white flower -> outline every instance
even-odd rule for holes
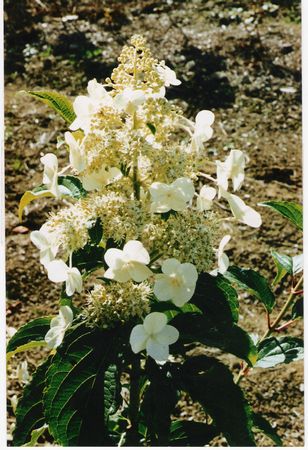
[[[41,161],[44,166],[43,182],[46,186],[48,191],[52,193],[56,198],[60,198],[62,194],[63,195],[69,194],[70,192],[66,187],[58,184],[58,161],[56,155],[51,153],[47,153],[47,154],[40,158]]]
[[[234,217],[239,221],[245,224],[254,228],[258,228],[262,224],[262,220],[260,214],[252,208],[246,205],[242,199],[235,195],[231,194],[224,190],[225,189],[220,188],[220,195],[228,201],[231,211]]]
[[[77,172],[81,172],[85,169],[86,165],[86,160],[85,155],[80,142],[76,140],[72,133],[68,132],[65,132],[65,141],[68,146],[69,146],[70,152],[69,158],[71,167],[75,169]]]
[[[107,168],[106,169],[106,165],[102,165],[101,169],[98,171],[89,173],[81,177],[82,182],[84,189],[88,191],[99,190],[111,183],[120,179],[122,175],[121,171],[115,167]]]
[[[176,258],[171,258],[164,261],[162,265],[162,274],[156,275],[156,279],[154,287],[154,293],[159,301],[164,301],[171,300],[175,305],[180,307],[190,300],[194,293],[198,275],[197,271],[194,265],[190,263],[185,263],[181,264]]]
[[[216,275],[219,273],[224,274],[227,270],[229,266],[229,259],[225,252],[224,251],[225,246],[227,245],[231,238],[231,236],[230,235],[226,235],[221,239],[217,253],[218,264],[218,268],[212,271],[210,275]]]
[[[88,81],[88,86],[87,88],[89,96],[84,96],[84,95],[76,97],[76,98],[73,104],[74,111],[76,115],[76,118],[70,126],[69,128],[74,131],[80,129],[81,129],[87,134],[90,130],[91,122],[93,115],[97,113],[102,107],[107,106],[112,106],[113,102],[112,98],[103,86],[96,81],[96,79]]]
[[[163,213],[172,210],[177,211],[181,211],[185,209],[189,201],[193,198],[195,191],[193,183],[189,178],[181,177],[183,178],[179,178],[170,185],[164,183],[158,182],[153,183],[149,188],[153,201],[151,205],[151,212]]]
[[[113,103],[116,108],[124,111],[129,114],[134,114],[139,106],[146,100],[146,94],[141,90],[134,90],[130,88],[125,88],[122,93],[117,94],[114,99]]]
[[[28,384],[31,378],[28,371],[28,364],[26,360],[24,361],[22,361],[18,366],[16,370],[16,374],[19,382],[21,384]]]
[[[138,353],[145,349],[146,349],[148,355],[151,356],[154,360],[162,362],[167,361],[169,354],[169,345],[175,343],[179,337],[179,333],[176,328],[167,324],[167,318],[165,314],[157,312],[153,312],[146,316],[142,325],[136,325],[132,330],[130,337],[130,343],[134,353]]]
[[[147,279],[152,273],[150,269],[146,266],[150,261],[150,257],[147,251],[144,247],[142,243],[136,240],[129,240],[124,246],[123,250],[112,248],[107,250],[104,256],[104,258],[109,267],[104,275],[105,278],[112,279],[119,282],[125,282],[131,280],[131,279],[137,282],[141,282]]]
[[[202,110],[196,115],[193,136],[192,135],[191,149],[198,152],[202,147],[203,143],[207,141],[211,138],[213,134],[213,130],[211,126],[213,123],[215,118],[214,114],[210,111],[206,110]]]
[[[211,187],[205,186],[203,186],[200,191],[199,195],[197,199],[197,208],[201,211],[211,210],[212,206],[213,200],[216,195],[216,189]]]
[[[58,316],[53,318],[50,323],[50,329],[45,336],[45,341],[50,349],[54,349],[58,347],[62,342],[66,331],[72,323],[73,319],[73,312],[69,306],[61,306],[59,311]]]
[[[164,84],[167,88],[171,85],[177,86],[181,84],[181,81],[177,79],[175,71],[171,69],[163,63],[159,63],[161,64],[156,67],[156,70],[160,77],[164,82]]]
[[[48,272],[48,277],[51,281],[56,283],[61,282],[66,282],[66,293],[68,296],[72,296],[76,290],[79,294],[82,290],[82,277],[80,272],[77,268],[73,267],[68,267],[64,261],[60,260],[55,260],[46,265],[46,268]]]
[[[228,190],[228,179],[231,179],[233,184],[233,191],[239,190],[242,185],[245,176],[244,172],[245,166],[245,156],[243,152],[239,150],[231,150],[230,154],[224,162],[216,161],[217,171],[217,182],[218,186],[223,188],[224,190]]]
[[[56,237],[55,233],[50,233],[46,228],[45,224],[38,230],[32,231],[30,235],[30,239],[35,246],[40,250],[40,260],[41,264],[45,266],[53,260],[54,260],[58,251],[59,246],[57,237]]]

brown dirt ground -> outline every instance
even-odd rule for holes
[[[155,55],[173,67],[184,84],[169,90],[168,97],[176,100],[188,115],[194,116],[199,109],[212,109],[216,115],[215,136],[209,143],[209,151],[213,158],[223,158],[232,147],[244,150],[250,158],[243,195],[251,205],[273,199],[301,202],[301,91],[299,2],[272,2],[280,7],[269,12],[261,7],[269,2],[190,0],[81,1],[57,0],[52,2],[23,0],[5,0],[6,26],[6,160],[7,322],[9,326],[18,327],[33,318],[57,311],[58,289],[48,281],[39,263],[36,249],[30,244],[29,232],[41,226],[50,211],[50,201],[41,200],[28,207],[23,223],[25,233],[20,233],[17,211],[18,202],[23,192],[41,183],[40,155],[49,151],[54,152],[57,136],[64,131],[64,124],[46,107],[17,92],[22,89],[49,88],[74,96],[85,91],[87,80],[96,77],[99,81],[111,73],[123,44],[136,32],[146,36]],[[301,361],[285,366],[279,366],[269,370],[256,369],[241,383],[253,407],[271,421],[286,446],[303,446],[303,366]],[[257,268],[266,276],[273,276],[274,268],[269,253],[271,247],[294,256],[301,248],[301,237],[285,220],[265,209],[258,208],[263,218],[263,225],[258,231],[242,225],[233,230],[234,236],[228,252],[232,262],[241,267]],[[262,333],[267,326],[263,308],[247,296],[241,296],[241,324],[247,331]],[[182,417],[194,416],[197,420],[203,417],[198,406],[184,398]],[[8,397],[21,390],[18,384],[10,375]],[[290,327],[291,335],[302,336],[302,325],[298,322]],[[43,354],[37,352],[27,356],[32,369]],[[224,361],[236,370],[240,368],[236,358],[224,357]],[[287,295],[287,286],[279,288],[278,306]],[[258,446],[272,445],[266,437],[258,436]],[[214,446],[226,446],[225,440],[221,437],[213,442]],[[65,153],[60,149],[57,156],[64,159]],[[14,420],[9,406],[9,424]],[[221,354],[211,348],[209,353]]]

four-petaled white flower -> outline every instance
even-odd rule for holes
[[[146,96],[144,92],[140,89],[134,90],[130,88],[125,88],[122,93],[117,94],[114,99],[113,103],[116,108],[124,111],[129,114],[134,114],[139,106],[146,100]]]
[[[171,210],[177,211],[181,211],[185,209],[189,201],[193,198],[195,191],[194,186],[192,180],[188,178],[183,177],[179,178],[170,185],[163,183],[159,182],[155,182],[150,186],[149,190],[151,194],[153,201],[151,205],[151,212],[162,213],[167,212]]]
[[[112,248],[107,250],[104,256],[104,258],[109,268],[104,274],[104,278],[112,279],[119,282],[125,282],[131,280],[138,282],[141,282],[147,279],[153,272],[146,266],[150,263],[150,258],[149,254],[140,241],[134,240],[130,240],[124,245],[123,250]]]
[[[112,106],[113,102],[113,99],[103,86],[94,79],[93,79],[88,82],[87,88],[89,96],[81,95],[82,96],[77,96],[73,104],[74,111],[76,115],[75,119],[69,128],[74,131],[80,129],[81,129],[87,134],[90,130],[91,122],[93,115],[97,113],[102,107],[107,106]]]
[[[262,223],[261,215],[251,207],[245,204],[245,202],[237,196],[233,194],[231,194],[224,190],[225,189],[220,188],[220,195],[228,201],[231,211],[233,215],[238,221],[243,223],[254,228],[258,228]]]
[[[181,81],[177,79],[175,71],[170,68],[163,63],[160,63],[156,68],[156,70],[160,77],[164,82],[164,84],[167,88],[171,85],[177,86],[181,84]]]
[[[201,211],[211,210],[212,206],[213,200],[215,198],[216,194],[216,189],[211,187],[205,186],[204,185],[201,189],[199,194],[197,198],[197,209]]]
[[[85,169],[86,165],[86,160],[84,152],[82,148],[81,142],[78,140],[76,140],[72,133],[68,132],[65,132],[65,136],[64,134],[66,144],[68,145],[70,150],[69,159],[71,167],[77,171],[78,173],[83,171]]]
[[[179,337],[179,331],[174,327],[167,324],[167,318],[165,314],[158,312],[153,312],[146,316],[142,325],[136,325],[132,330],[130,337],[130,342],[133,352],[136,353],[146,350],[148,355],[152,357],[155,361],[163,362],[167,361],[169,354],[169,346],[177,341]]]
[[[191,149],[197,152],[201,149],[203,144],[211,138],[213,134],[213,129],[211,126],[213,123],[215,118],[214,114],[210,111],[206,110],[201,110],[196,116],[195,121],[194,130],[191,143]]]
[[[225,235],[221,240],[218,249],[217,254],[218,264],[218,268],[213,270],[210,275],[215,275],[215,277],[218,273],[223,274],[226,272],[229,266],[229,259],[226,253],[224,253],[224,249],[226,245],[227,245],[231,238],[231,236],[229,235]]]
[[[156,280],[154,286],[154,293],[158,300],[163,301],[171,300],[175,305],[180,307],[190,300],[194,293],[198,275],[197,271],[194,265],[190,263],[185,263],[181,264],[176,258],[171,258],[164,261],[162,265],[162,274],[156,275]]]
[[[79,294],[82,290],[82,276],[79,270],[75,267],[69,267],[64,261],[60,260],[55,260],[46,265],[46,267],[48,274],[48,278],[53,282],[57,283],[66,281],[66,293],[68,296],[72,296],[76,290]]]
[[[224,162],[216,161],[217,171],[217,185],[227,191],[228,189],[228,179],[232,180],[233,188],[234,192],[240,189],[244,180],[245,176],[244,171],[246,162],[244,153],[239,150],[231,150],[229,155]]]
[[[101,169],[97,171],[89,173],[81,177],[84,189],[88,191],[99,190],[111,183],[118,180],[122,177],[122,172],[118,168],[114,167],[107,168],[106,165],[102,165]]]
[[[32,231],[30,235],[30,239],[35,246],[40,250],[40,260],[41,264],[45,266],[53,260],[54,260],[58,251],[59,246],[58,241],[56,234],[48,231],[45,224],[38,230]]]
[[[50,324],[50,328],[45,337],[45,341],[50,349],[54,349],[58,347],[62,343],[66,330],[69,328],[73,321],[73,312],[69,306],[61,306],[58,315],[51,320]]]

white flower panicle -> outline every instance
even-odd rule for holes
[[[167,318],[163,313],[151,312],[153,304],[168,301],[179,307],[193,300],[198,275],[205,271],[224,274],[230,262],[224,250],[231,236],[223,236],[221,199],[229,204],[231,215],[239,222],[257,228],[261,223],[260,215],[229,190],[237,191],[243,186],[246,157],[240,150],[232,150],[224,162],[216,161],[217,179],[203,172],[207,166],[206,143],[213,135],[214,114],[206,109],[197,113],[194,121],[185,118],[181,110],[165,98],[166,88],[181,85],[175,71],[153,57],[143,37],[137,35],[132,37],[130,45],[125,46],[110,77],[101,83],[94,79],[88,82],[87,95],[78,95],[72,104],[76,117],[64,136],[69,152],[69,165],[59,172],[57,156],[48,152],[41,160],[44,166],[43,181],[47,190],[59,199],[69,193],[60,175],[68,172],[70,183],[77,182],[81,193],[80,198],[65,200],[66,206],[53,213],[40,230],[31,232],[31,240],[39,250],[40,260],[52,282],[64,284],[67,296],[81,293],[90,271],[95,280],[87,296],[87,304],[80,313],[89,326],[110,327],[133,320],[141,322],[133,328],[130,338],[131,349],[136,353],[144,351],[157,361],[167,361],[170,346],[178,340],[179,332],[167,323]],[[46,340],[50,348],[58,348],[73,319],[72,309],[61,306],[58,317],[53,319]],[[102,233],[94,240],[91,230],[96,223],[101,223]],[[90,255],[91,269],[79,259],[84,254]],[[203,187],[197,184],[203,175],[208,181]]]

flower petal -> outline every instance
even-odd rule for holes
[[[105,261],[110,268],[114,269],[118,269],[122,267],[124,263],[124,253],[121,249],[111,248],[106,251],[106,252],[104,256]]]
[[[60,307],[59,315],[62,319],[66,327],[72,323],[74,317],[72,309],[68,306],[66,305]]]
[[[173,258],[167,258],[163,263],[161,267],[163,273],[167,275],[171,275],[177,272],[181,266],[181,264],[177,259]]]
[[[146,347],[147,353],[147,354],[157,361],[167,361],[169,356],[169,349],[168,345],[162,344],[155,340],[151,338],[147,341]]]
[[[158,333],[164,328],[167,323],[167,318],[165,314],[158,312],[153,312],[146,316],[146,317],[143,324],[145,330],[149,335]]]
[[[82,290],[82,278],[81,274],[77,268],[70,268],[68,271],[68,276],[66,282],[66,292],[68,296],[69,296],[73,295],[76,290],[79,294]]]
[[[132,330],[131,332],[129,341],[131,346],[134,353],[138,353],[146,348],[146,344],[149,336],[148,335],[145,330],[143,325],[136,325]]]
[[[159,343],[167,345],[170,345],[174,343],[178,340],[179,336],[179,331],[174,327],[170,325],[166,325],[160,333],[156,334],[156,339]]]
[[[246,205],[242,199],[235,195],[227,192],[223,190],[220,191],[222,195],[228,202],[233,215],[238,220],[254,228],[258,228],[262,224],[262,220],[260,214],[252,208]]]
[[[137,240],[130,240],[124,245],[123,252],[127,258],[131,261],[136,261],[145,264],[149,264],[150,261],[150,257],[148,251],[146,250],[141,242]]]
[[[165,275],[160,274],[156,276],[156,280],[154,286],[154,293],[158,300],[161,301],[166,301],[170,300],[173,296],[174,292],[172,283],[171,282],[170,277]]]
[[[183,197],[186,202],[190,201],[193,197],[194,196],[195,190],[193,182],[190,178],[185,177],[181,177],[174,181],[171,185],[171,186],[176,188],[181,193]]]
[[[146,266],[142,263],[134,261],[134,262],[129,263],[128,270],[128,272],[131,278],[136,282],[140,282],[144,281],[152,275],[152,271]]]
[[[65,334],[65,329],[62,327],[54,327],[49,330],[45,336],[45,341],[50,349],[54,349],[58,347],[62,342]]]
[[[67,280],[68,276],[68,267],[63,260],[54,260],[47,265],[48,277],[52,282],[62,282]]]

